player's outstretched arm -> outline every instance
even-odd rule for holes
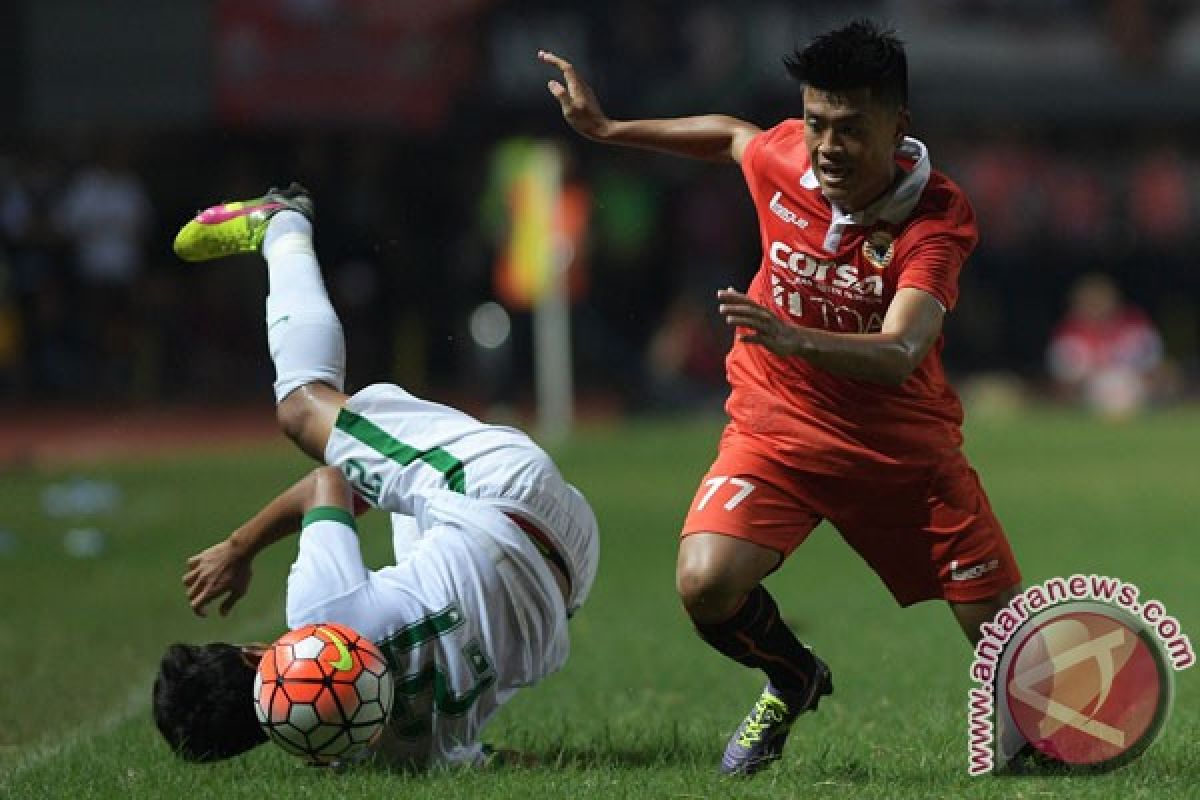
[[[593,91],[570,62],[544,49],[538,53],[538,59],[561,70],[562,80],[550,80],[546,86],[559,103],[564,117],[570,126],[583,136],[596,141],[655,150],[672,154],[719,162],[740,162],[747,142],[761,130],[751,123],[726,115],[705,115],[672,119],[612,120],[604,113]]]
[[[917,368],[940,334],[945,311],[933,296],[919,289],[905,288],[898,290],[885,316],[880,332],[863,334],[835,332],[799,326],[780,317],[771,310],[731,288],[718,291],[719,311],[729,325],[750,330],[740,334],[741,341],[765,347],[778,355],[800,357],[821,368],[838,375],[897,387]]]
[[[351,488],[336,467],[318,467],[279,495],[224,540],[189,558],[183,580],[191,609],[199,616],[205,616],[208,605],[217,599],[225,597],[218,609],[225,616],[247,591],[252,576],[251,563],[257,554],[270,545],[300,530],[305,512],[317,506],[337,506],[349,509],[353,506]]]

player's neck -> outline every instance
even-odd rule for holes
[[[830,203],[842,212],[848,214],[856,214],[871,208],[886,196],[893,192],[898,185],[903,180],[905,173],[893,162],[890,173],[881,183],[880,188],[867,195],[868,199],[856,204],[853,208]]]

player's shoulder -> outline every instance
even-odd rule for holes
[[[979,235],[974,212],[963,190],[952,180],[944,174],[932,169],[929,178],[912,212],[896,234],[897,260],[904,261],[917,248],[938,243],[950,243],[965,255],[973,250],[979,240]]]
[[[796,145],[803,146],[805,125],[802,119],[787,118],[757,134],[755,138],[763,144],[767,144],[783,146]]]
[[[946,174],[935,169],[930,171],[930,176],[918,202],[915,213],[919,215],[950,217],[968,217],[973,219],[973,210],[964,190]]]
[[[788,173],[797,168],[802,171],[808,167],[808,158],[804,143],[804,125],[802,120],[786,119],[774,126],[761,131],[750,139],[743,157],[743,165],[755,173]]]
[[[943,233],[975,239],[978,235],[974,211],[964,191],[951,178],[936,170],[931,170],[929,178],[904,228],[905,238],[919,239],[929,235]]]

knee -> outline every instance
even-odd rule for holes
[[[311,414],[309,404],[305,402],[300,392],[293,391],[276,406],[276,419],[281,431],[293,441],[299,444],[303,439]]]
[[[317,461],[323,461],[327,444],[339,414],[348,399],[345,394],[320,382],[304,384],[288,394],[276,405],[276,416],[279,427],[298,447]]]
[[[685,536],[681,541],[676,576],[677,591],[685,608],[696,623],[714,623],[726,620],[735,612],[745,596],[768,574],[778,566],[781,557],[779,553],[747,541],[715,533],[698,533]]]
[[[676,588],[681,601],[688,614],[697,622],[715,622],[725,619],[736,610],[736,606],[745,592],[727,571],[713,562],[702,559],[681,559],[676,571]]]

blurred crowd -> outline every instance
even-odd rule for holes
[[[778,59],[794,41],[771,33],[770,21],[783,7],[760,3],[757,29],[732,26],[725,6],[663,4],[624,2],[600,11],[556,12],[554,4],[483,3],[451,100],[417,130],[362,124],[203,125],[7,132],[0,139],[0,397],[17,402],[203,402],[261,396],[271,382],[262,326],[263,272],[250,257],[226,264],[183,265],[170,254],[171,237],[196,209],[220,200],[255,196],[271,185],[299,179],[316,193],[318,245],[332,296],[347,329],[352,385],[388,378],[444,397],[483,392],[489,402],[522,402],[530,392],[529,315],[513,309],[500,371],[470,331],[471,314],[495,296],[496,244],[485,222],[482,197],[495,144],[510,135],[554,138],[569,153],[568,176],[592,198],[585,254],[586,287],[572,306],[574,367],[581,392],[610,398],[629,410],[647,410],[719,403],[728,333],[713,312],[716,287],[746,284],[760,259],[757,226],[738,171],[605,148],[570,137],[543,85],[547,76],[532,57],[540,44],[576,55],[614,116],[734,112],[765,126],[799,112],[796,89],[784,80]],[[1114,114],[1105,121],[1024,119],[999,102],[988,115],[941,115],[918,100],[913,133],[930,145],[934,165],[962,184],[976,207],[983,241],[962,276],[962,301],[947,323],[947,365],[957,375],[1003,371],[1046,388],[1064,381],[1062,350],[1051,346],[1084,276],[1100,275],[1154,332],[1158,363],[1169,363],[1183,386],[1200,371],[1200,140],[1186,119],[1147,121]],[[1001,3],[979,0],[852,3],[861,12],[903,11],[945,21],[958,18],[1020,30],[1036,12],[1062,26],[1085,21],[1109,37],[1113,13],[1133,14],[1154,42],[1187,16],[1186,4],[1148,1]],[[819,28],[846,15],[822,4],[808,4],[806,25]],[[337,2],[293,3],[310,15]],[[1128,40],[1112,35],[1113,53],[1130,54]]]

